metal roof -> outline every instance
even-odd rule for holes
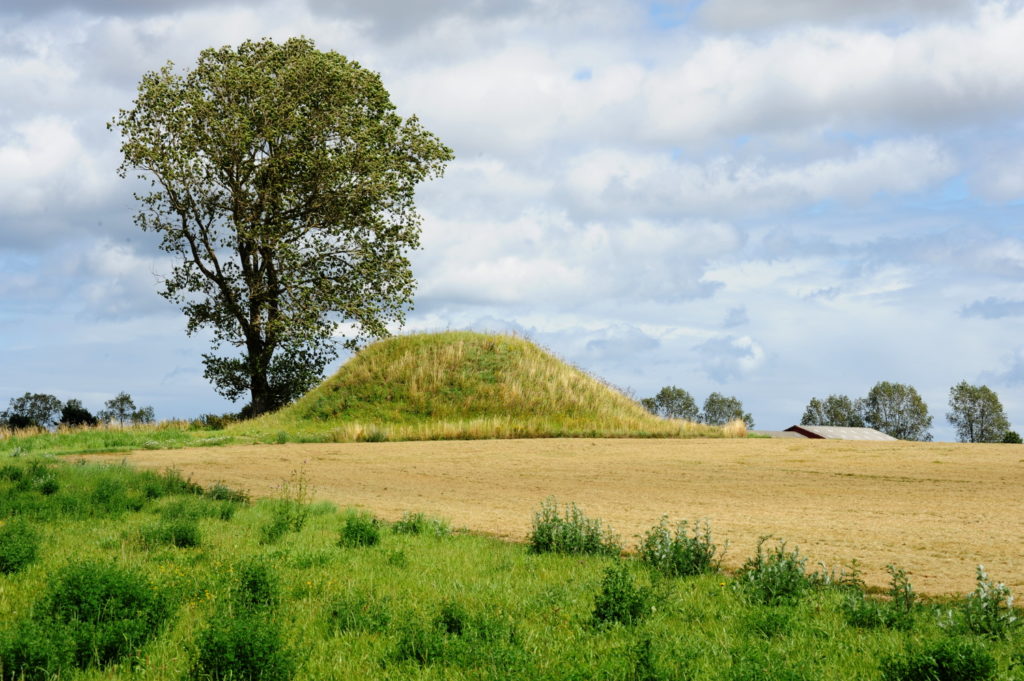
[[[789,432],[794,432],[809,438],[820,439],[857,440],[878,441],[893,441],[897,439],[871,428],[801,425],[795,425],[785,430]]]

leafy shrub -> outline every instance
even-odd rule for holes
[[[748,559],[736,574],[735,584],[751,601],[769,605],[775,605],[794,601],[803,595],[811,585],[806,573],[806,558],[799,555],[797,550],[787,551],[785,542],[779,541],[771,552],[765,552],[764,545],[770,537],[764,536],[759,540],[756,555]]]
[[[347,594],[338,597],[334,600],[328,611],[328,623],[337,631],[381,632],[387,628],[391,621],[388,599],[375,597],[364,594]]]
[[[194,516],[180,516],[178,517],[163,518],[156,524],[141,530],[140,537],[143,544],[147,546],[167,545],[182,548],[191,548],[201,545],[201,534],[197,520]]]
[[[198,653],[189,677],[199,681],[286,681],[293,676],[296,668],[295,656],[283,645],[279,624],[273,619],[247,613],[240,616],[217,616],[198,636],[196,646]]]
[[[849,625],[861,628],[877,628],[884,627],[901,630],[910,630],[913,626],[915,605],[917,597],[904,570],[890,564],[886,567],[890,575],[889,601],[883,602],[866,598],[862,590],[854,592],[841,604],[840,609]]]
[[[338,545],[342,547],[351,547],[372,546],[378,544],[381,538],[380,521],[370,513],[364,512],[348,512],[341,527]]]
[[[688,521],[680,521],[674,531],[669,530],[668,517],[664,516],[659,524],[648,531],[642,540],[638,549],[640,560],[646,564],[670,576],[690,576],[718,572],[722,556],[715,557],[719,549],[712,540],[710,526],[707,522],[694,524],[692,534],[688,534]]]
[[[236,583],[232,596],[232,602],[239,611],[255,611],[271,609],[277,606],[280,601],[280,579],[270,564],[263,560],[255,558],[240,562],[235,568],[236,576]]]
[[[531,553],[543,553],[548,552],[572,554],[593,554],[617,556],[622,552],[622,546],[618,538],[610,530],[603,528],[600,520],[587,518],[573,502],[565,506],[564,515],[559,515],[557,505],[554,499],[550,497],[543,502],[539,511],[534,515],[532,531],[529,538],[529,549]]]
[[[948,638],[919,649],[908,651],[903,654],[886,658],[881,665],[883,681],[985,681],[995,677],[996,669],[996,660],[980,642],[969,639]]]
[[[595,624],[618,622],[627,625],[635,624],[645,617],[651,610],[652,595],[649,589],[637,585],[630,572],[627,563],[618,561],[605,571],[600,591],[596,598],[592,617]]]
[[[70,635],[74,662],[81,668],[94,664],[102,666],[119,660],[134,652],[159,630],[170,614],[170,607],[166,596],[154,588],[144,576],[111,564],[90,561],[68,565],[54,581],[50,591],[35,610],[35,616],[54,631],[55,636]]]
[[[213,500],[240,503],[248,503],[250,499],[249,495],[245,492],[241,490],[234,490],[222,482],[218,481],[205,492],[205,496]]]
[[[1010,588],[1001,583],[994,584],[989,578],[983,566],[978,565],[976,575],[976,589],[962,601],[959,611],[958,625],[967,631],[991,638],[1004,638],[1021,623],[1013,606],[1014,601]]]
[[[271,517],[270,521],[261,527],[261,544],[273,544],[288,532],[301,532],[310,513],[310,491],[307,477],[304,470],[298,470],[292,472],[288,480],[283,481],[279,490],[279,496],[270,503]]]
[[[392,531],[397,534],[421,535],[428,534],[437,537],[447,536],[451,534],[451,528],[446,520],[429,517],[422,513],[415,513],[405,512],[401,519],[392,525]]]
[[[74,665],[74,646],[67,628],[48,625],[34,619],[26,618],[17,622],[13,629],[5,632],[0,640],[0,681],[44,681],[58,676],[62,670],[68,669]]]
[[[437,662],[472,669],[485,678],[517,678],[516,670],[523,667],[523,656],[518,647],[516,633],[510,623],[494,616],[470,613],[462,604],[452,600],[446,600],[432,619],[428,621],[411,614],[402,618],[396,632],[396,643],[392,653],[393,658],[400,661],[413,661],[421,665],[429,665]],[[492,670],[492,677],[480,674],[484,668]]]
[[[11,574],[19,571],[35,560],[37,555],[40,541],[39,533],[27,522],[21,519],[16,519],[1,527],[0,528],[0,573]]]

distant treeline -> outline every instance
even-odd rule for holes
[[[924,400],[913,386],[880,380],[865,397],[852,399],[844,394],[833,394],[823,399],[812,398],[803,413],[801,425],[856,427],[870,427],[901,440],[931,441],[933,419]],[[1021,436],[1012,429],[997,394],[985,385],[976,386],[963,381],[950,388],[949,409],[945,417],[956,429],[960,442],[1021,443]],[[688,392],[675,386],[665,386],[656,396],[639,400],[651,413],[659,416],[713,424],[720,424],[735,419],[743,419],[751,429],[754,421],[737,398],[724,396],[716,392],[708,396],[702,411]]]
[[[0,427],[11,429],[36,428],[50,429],[59,425],[68,426],[85,426],[105,423],[122,425],[152,423],[155,419],[153,408],[149,406],[137,407],[129,394],[124,391],[104,403],[104,408],[93,415],[78,399],[70,399],[65,402],[50,394],[34,393],[26,392],[23,396],[11,399],[7,410],[0,412]]]

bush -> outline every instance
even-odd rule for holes
[[[886,567],[890,575],[889,601],[883,602],[866,598],[863,592],[859,590],[852,594],[841,604],[840,609],[849,625],[861,628],[877,628],[884,627],[900,630],[908,630],[913,627],[915,603],[917,599],[905,571],[891,564]]]
[[[1024,443],[1020,434],[1012,430],[1008,430],[1003,437],[1002,442],[1008,444],[1020,444]]]
[[[669,528],[667,515],[659,524],[646,533],[641,542],[638,551],[641,561],[669,576],[691,576],[719,572],[721,557],[716,557],[719,548],[712,542],[710,526],[707,522],[694,524],[692,535],[687,533],[688,523],[684,521],[679,522],[673,533]]]
[[[1013,605],[1014,600],[1010,588],[1001,583],[995,585],[989,578],[982,565],[978,565],[976,575],[977,588],[962,601],[959,614],[959,625],[967,631],[994,639],[1007,637],[1012,630],[1019,625],[1019,619]]]
[[[81,668],[94,664],[101,666],[117,661],[136,651],[151,637],[158,632],[171,613],[166,596],[154,588],[144,576],[111,564],[96,562],[82,562],[67,566],[54,582],[51,589],[35,612],[37,618],[50,627],[70,634],[74,662]],[[64,635],[55,630],[54,635]]]
[[[529,538],[529,552],[536,553],[597,554],[601,555],[618,556],[622,550],[622,546],[618,538],[610,530],[603,528],[600,520],[587,518],[573,502],[565,506],[564,515],[560,516],[555,500],[550,497],[542,502],[541,509],[534,515],[533,529]]]
[[[194,516],[163,517],[158,523],[140,531],[140,537],[143,545],[148,546],[166,545],[181,548],[191,548],[201,545],[201,535],[197,520]]]
[[[18,572],[36,559],[40,540],[38,532],[27,522],[18,518],[0,528],[0,573],[9,574]]]
[[[338,545],[342,547],[351,547],[372,546],[378,544],[381,538],[380,522],[375,516],[366,512],[348,512],[345,517],[338,541]]]
[[[278,623],[272,619],[249,613],[239,616],[217,616],[199,636],[196,645],[198,654],[190,674],[191,679],[207,681],[286,681],[294,675],[296,664],[294,656],[283,644]]]
[[[392,531],[397,534],[423,535],[428,534],[437,537],[447,536],[451,534],[451,530],[447,521],[429,517],[422,513],[415,513],[405,512],[401,519],[393,524]]]
[[[764,545],[770,537],[764,536],[759,540],[756,555],[748,559],[736,574],[735,584],[750,600],[767,605],[775,605],[794,601],[803,595],[810,586],[810,581],[806,573],[806,558],[800,556],[797,550],[787,551],[785,542],[780,541],[771,552],[765,553]]]
[[[47,625],[37,620],[26,618],[20,621],[0,639],[0,681],[44,681],[59,676],[60,672],[74,665],[74,646],[67,628]]]
[[[222,482],[216,482],[204,493],[208,498],[219,501],[224,501],[238,503],[248,503],[250,499],[249,495],[244,491],[232,489]]]
[[[254,558],[238,564],[235,569],[237,575],[235,587],[232,596],[232,603],[238,611],[260,611],[274,608],[280,603],[280,581],[277,574],[268,563],[258,558]]]
[[[593,613],[594,624],[602,624],[616,622],[628,625],[635,624],[645,617],[651,610],[652,595],[649,589],[637,586],[625,562],[618,561],[605,571],[600,591],[596,598]]]
[[[884,681],[985,681],[995,677],[996,667],[996,660],[981,643],[968,639],[955,639],[949,638],[903,654],[887,658],[881,663],[882,677]]]

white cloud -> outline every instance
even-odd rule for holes
[[[789,26],[801,22],[827,23],[869,21],[909,21],[939,18],[962,18],[969,15],[976,3],[971,0],[855,0],[775,0],[771,3],[753,2],[746,0],[709,0],[700,7],[697,13],[699,19],[711,27],[727,29],[746,29],[770,26]]]

